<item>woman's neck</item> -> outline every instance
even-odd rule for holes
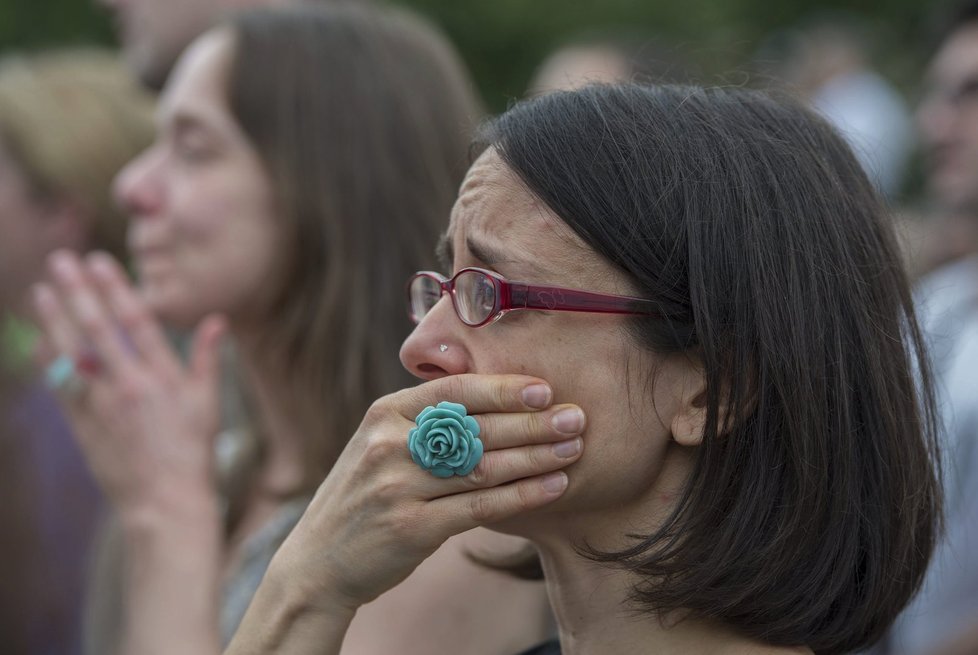
[[[644,491],[634,497],[596,505],[588,511],[580,510],[536,517],[531,528],[524,525],[524,536],[530,537],[539,550],[550,599],[559,627],[563,655],[598,655],[606,653],[634,653],[662,655],[684,655],[690,653],[706,653],[727,655],[808,652],[776,648],[755,642],[718,623],[691,619],[677,620],[679,614],[663,618],[644,610],[629,599],[640,578],[636,574],[613,564],[595,562],[578,553],[577,546],[586,544],[599,551],[615,552],[635,544],[623,535],[628,532],[653,533],[672,512],[693,465],[695,454],[691,449],[672,444],[662,452],[662,463]]]
[[[660,618],[650,613],[636,611],[638,607],[629,601],[629,595],[637,578],[630,572],[588,560],[569,548],[558,546],[541,550],[541,560],[546,578],[549,597],[557,620],[563,655],[596,655],[608,653],[627,653],[663,655],[685,655],[689,653],[711,653],[719,655],[771,655],[783,653],[811,654],[808,648],[793,649],[770,646],[748,639],[717,623],[690,619],[679,621]]]
[[[304,482],[304,465],[303,442],[309,436],[304,433],[305,429],[297,419],[295,412],[290,412],[286,404],[287,396],[282,391],[288,387],[281,371],[261,356],[260,341],[252,335],[235,333],[242,373],[256,405],[258,418],[261,426],[264,449],[264,462],[257,480],[258,491],[284,497],[293,494]]]

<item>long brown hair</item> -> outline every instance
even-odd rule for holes
[[[433,245],[444,226],[468,162],[468,141],[481,112],[468,77],[449,43],[429,25],[402,10],[340,3],[328,6],[253,11],[236,16],[228,24],[236,40],[229,82],[230,108],[271,174],[290,248],[283,286],[269,318],[262,349],[268,373],[282,380],[280,400],[296,415],[307,439],[308,485],[318,484],[374,399],[412,383],[398,361],[399,346],[411,328],[403,308],[403,284],[409,274],[432,263]]]
[[[413,382],[398,361],[399,346],[410,330],[402,290],[409,273],[431,266],[438,236],[443,229],[468,164],[468,145],[482,109],[457,54],[439,32],[405,10],[336,2],[325,5],[253,10],[230,17],[226,23],[234,42],[227,92],[231,112],[263,162],[275,190],[278,213],[288,246],[280,290],[264,323],[259,371],[277,384],[277,402],[291,413],[305,437],[305,479],[301,494],[318,485],[373,400]],[[120,578],[122,550],[117,526],[105,531],[96,571],[97,591],[90,616],[87,652],[107,653],[115,651],[123,609]],[[260,452],[245,434],[243,454],[223,481],[228,506],[226,529],[232,531],[247,499],[248,483],[260,463]],[[231,416],[235,428],[252,417]]]

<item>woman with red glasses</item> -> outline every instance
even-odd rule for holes
[[[533,653],[840,653],[861,650],[877,640],[918,587],[930,557],[941,513],[932,396],[919,332],[885,208],[844,142],[820,119],[792,103],[743,89],[598,86],[544,97],[517,106],[485,128],[483,150],[462,184],[442,249],[452,276],[420,272],[408,284],[411,315],[419,323],[400,351],[403,364],[426,383],[377,400],[274,561],[228,653],[335,653],[357,608],[403,578],[450,535],[479,524],[531,540],[558,622],[560,638]],[[446,612],[467,601],[464,595],[446,601]],[[490,612],[482,620],[505,630]],[[555,429],[569,436],[554,443]]]

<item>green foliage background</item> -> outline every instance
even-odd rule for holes
[[[535,66],[549,50],[577,34],[623,30],[663,35],[697,60],[710,82],[740,83],[744,76],[737,73],[765,36],[817,13],[840,10],[854,15],[879,32],[874,54],[879,67],[907,91],[911,90],[926,54],[926,28],[934,13],[935,4],[912,0],[857,0],[828,2],[812,0],[399,0],[432,18],[454,39],[470,67],[491,109],[500,110],[512,99],[522,95]],[[112,43],[111,26],[105,13],[90,0],[0,0],[0,52],[77,43]]]

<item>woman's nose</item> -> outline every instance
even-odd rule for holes
[[[160,172],[161,154],[156,147],[151,147],[126,165],[117,175],[113,184],[113,194],[118,205],[132,218],[148,217],[158,213],[163,203],[163,188]]]
[[[417,377],[426,380],[433,380],[441,377],[469,372],[471,363],[464,339],[465,331],[473,329],[465,326],[455,313],[450,296],[446,294],[435,304],[405,341],[400,349],[400,359],[405,368]]]

